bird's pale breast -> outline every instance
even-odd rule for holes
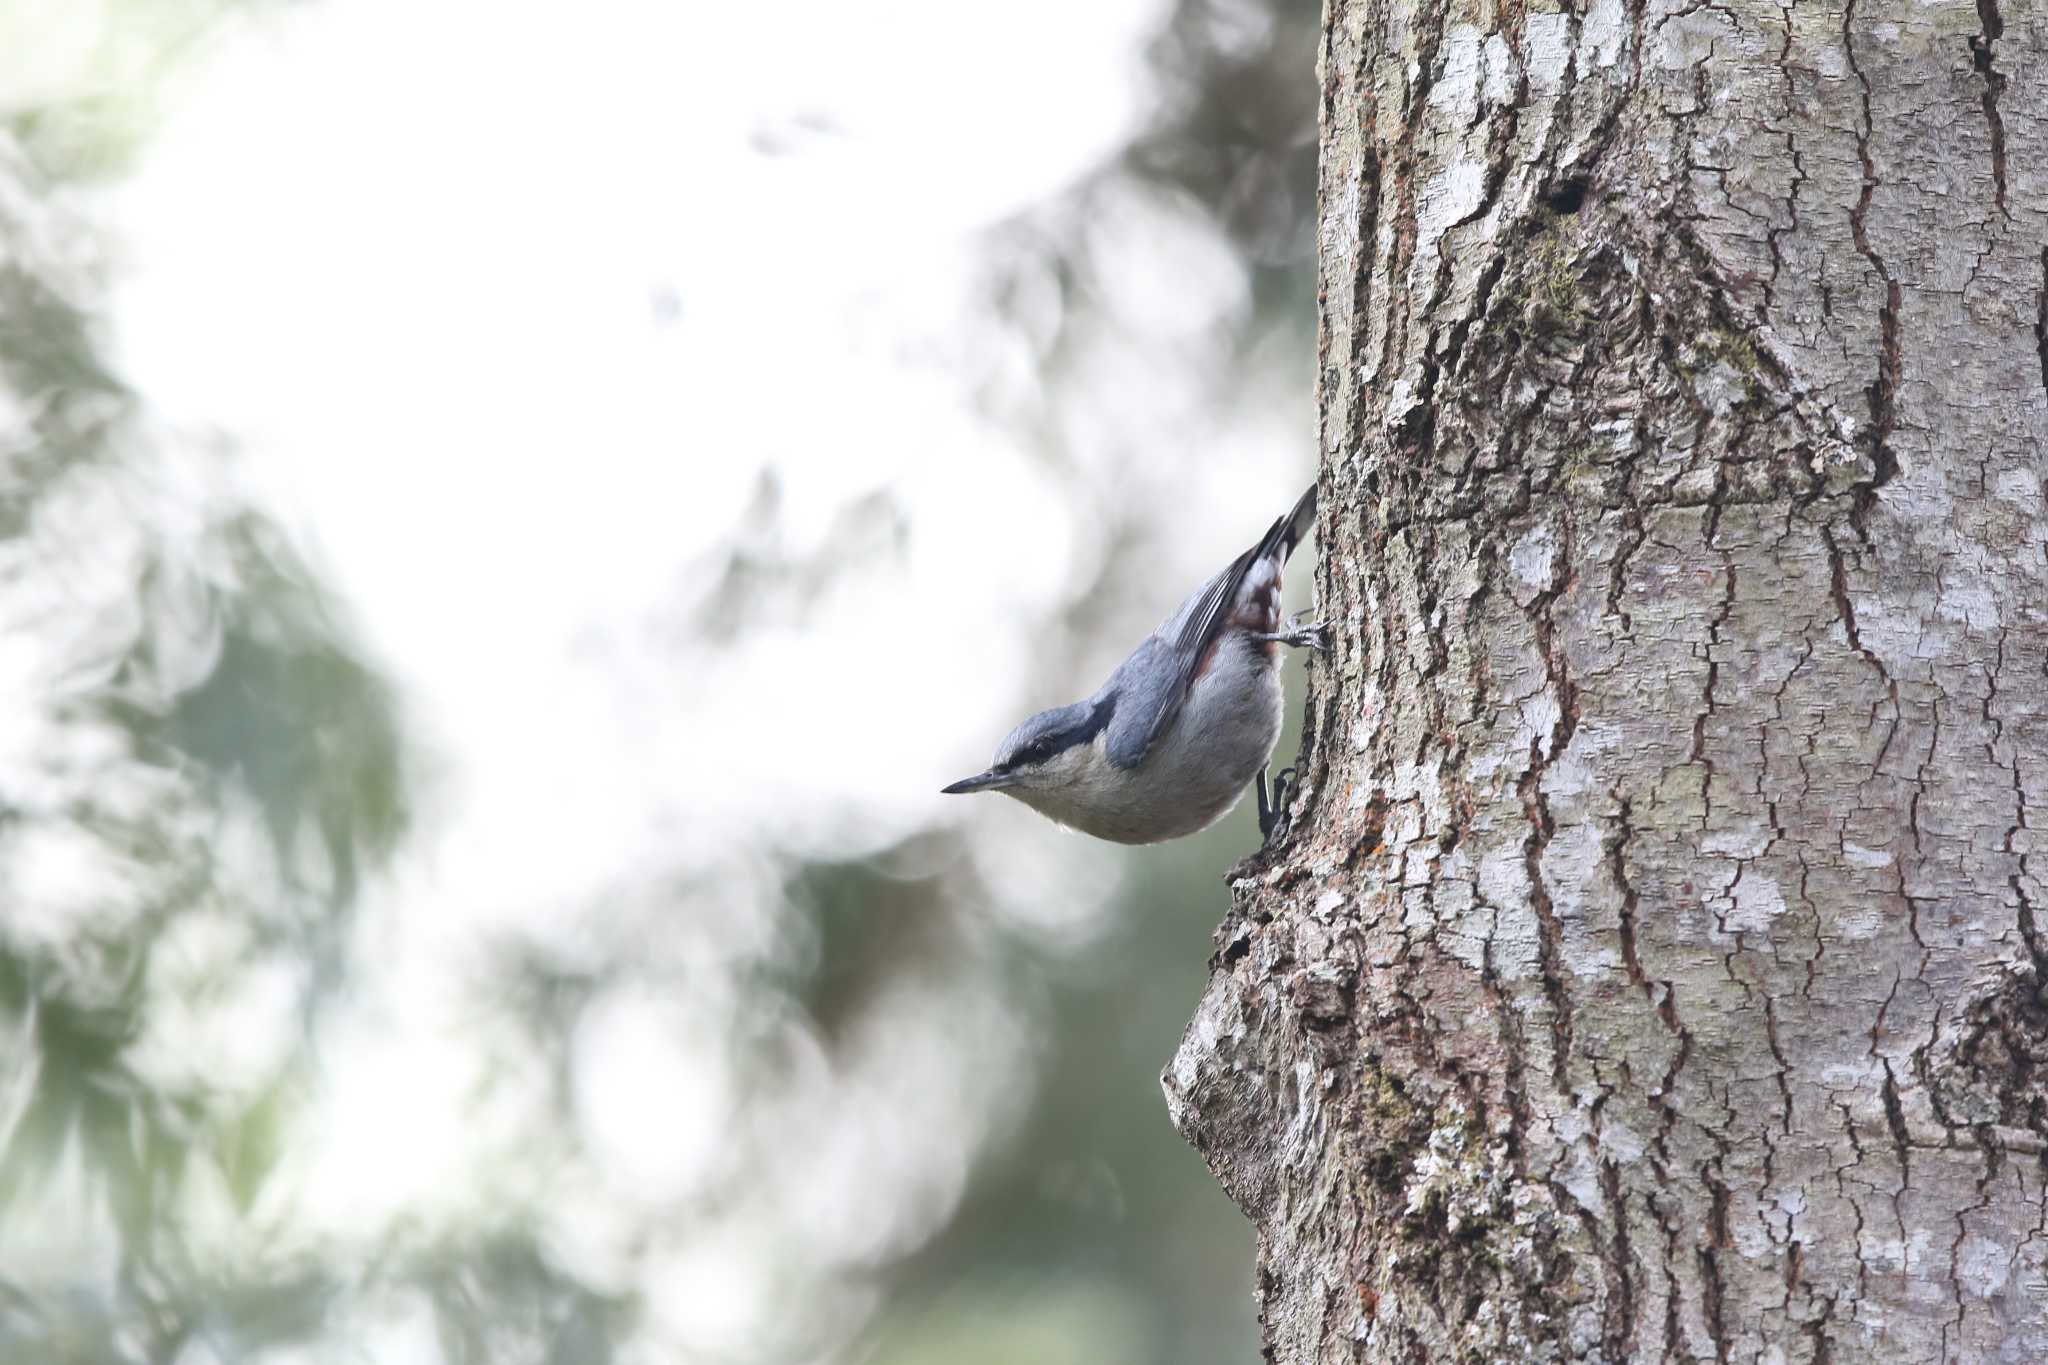
[[[1282,727],[1284,701],[1278,666],[1265,643],[1253,640],[1241,629],[1227,629],[1218,638],[1212,663],[1192,684],[1184,707],[1138,768],[1125,770],[1105,762],[1090,767],[1086,777],[1067,787],[1013,793],[1051,818],[1099,838],[1126,843],[1151,843],[1191,834],[1219,820],[1233,808],[1272,753]]]

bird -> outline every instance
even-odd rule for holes
[[[1284,701],[1277,646],[1329,648],[1325,624],[1281,623],[1282,572],[1290,555],[1315,521],[1317,490],[1314,485],[1253,545],[1199,587],[1133,650],[1091,697],[1032,715],[1003,738],[987,770],[942,788],[943,795],[998,791],[1071,828],[1114,843],[1147,844],[1178,838],[1209,827],[1234,808],[1256,777],[1260,831],[1269,844],[1281,826],[1291,769],[1282,771],[1270,796],[1265,773],[1282,727]]]

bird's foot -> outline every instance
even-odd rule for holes
[[[1262,766],[1256,780],[1259,825],[1263,840],[1262,847],[1269,847],[1285,833],[1289,819],[1286,804],[1298,774],[1293,766],[1282,769],[1273,779],[1269,794],[1266,768]]]
[[[1302,615],[1290,619],[1285,627],[1279,631],[1256,633],[1252,637],[1260,641],[1275,642],[1298,648],[1303,647],[1311,648],[1320,653],[1328,653],[1330,648],[1330,636],[1328,623],[1320,621],[1304,625]]]

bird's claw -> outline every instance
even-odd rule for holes
[[[1262,641],[1275,642],[1298,648],[1305,647],[1313,649],[1319,653],[1328,653],[1330,648],[1330,635],[1328,623],[1320,621],[1304,625],[1300,615],[1289,620],[1285,628],[1272,632],[1256,633],[1253,638]]]
[[[1262,847],[1269,847],[1285,832],[1289,819],[1286,804],[1298,775],[1295,767],[1289,765],[1274,776],[1269,794],[1266,768],[1262,767],[1257,775],[1256,788],[1259,823],[1263,841]]]

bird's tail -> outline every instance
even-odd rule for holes
[[[1254,550],[1252,556],[1253,563],[1271,557],[1284,565],[1302,539],[1314,524],[1317,505],[1317,485],[1312,483],[1290,511],[1274,523]]]

